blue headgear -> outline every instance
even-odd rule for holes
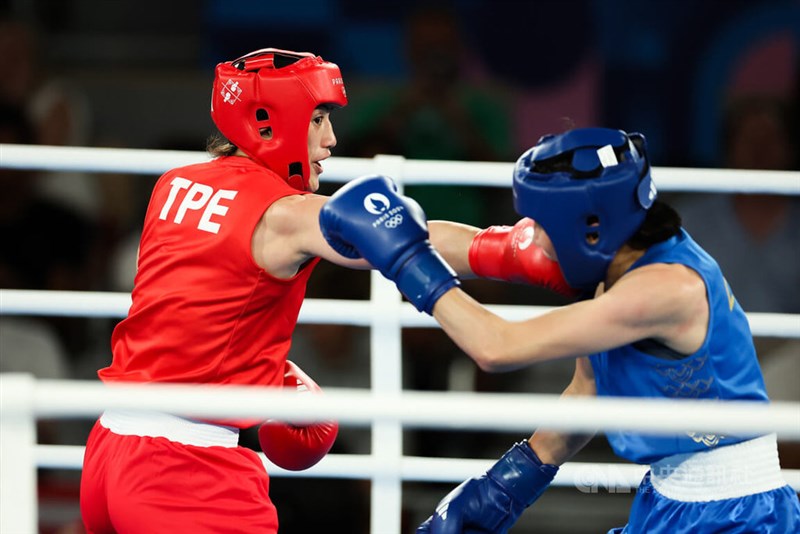
[[[518,159],[514,170],[513,187],[515,209],[520,215],[532,218],[542,226],[550,238],[566,281],[576,289],[593,290],[605,277],[608,266],[617,251],[639,228],[657,195],[646,153],[646,141],[642,134],[602,128],[575,129],[560,135],[547,135]]]

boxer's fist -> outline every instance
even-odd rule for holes
[[[297,471],[307,469],[319,462],[330,450],[338,433],[338,423],[334,421],[326,421],[305,425],[269,420],[260,426],[258,433],[260,445],[267,458],[276,465],[287,470]],[[316,393],[321,391],[320,387],[294,363],[287,359],[285,367],[284,388],[294,388],[299,392],[309,392]]]
[[[474,274],[481,277],[535,285],[545,287],[565,296],[575,296],[579,293],[567,284],[557,262],[552,260],[545,255],[542,249],[533,243],[534,229],[534,220],[524,217],[513,226],[491,226],[478,233],[472,241],[469,251],[469,263]]]
[[[320,227],[325,238],[333,249],[348,257],[363,257],[382,273],[387,279],[394,281],[401,292],[418,310],[431,313],[435,302],[449,289],[460,284],[455,273],[430,244],[425,213],[413,199],[400,195],[392,179],[382,176],[367,176],[351,181],[331,196],[320,212]]]
[[[524,510],[538,498],[549,485],[558,470],[557,466],[542,463],[525,440],[516,444],[481,477],[469,479],[456,488],[439,503],[434,514],[417,528],[417,534],[452,534],[483,533],[504,534],[512,527]]]

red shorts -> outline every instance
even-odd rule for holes
[[[269,497],[269,479],[263,464],[255,452],[245,447],[205,446],[188,445],[164,438],[135,435],[118,435],[97,421],[87,441],[81,481],[80,506],[83,520],[89,534],[126,533],[210,534],[252,532],[275,534],[278,529],[277,512]]]

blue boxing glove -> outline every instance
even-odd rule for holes
[[[394,182],[385,176],[366,176],[351,181],[334,193],[321,210],[319,220],[322,233],[331,247],[342,255],[352,258],[363,257],[387,278],[394,281],[401,293],[419,310],[430,314],[436,301],[448,290],[461,284],[456,274],[430,243],[425,214],[413,199],[400,195]]]
[[[548,487],[558,471],[558,466],[542,463],[526,441],[520,441],[508,451],[482,476],[465,481],[444,498],[438,505],[434,514],[418,527],[416,534],[476,534],[481,533],[504,534],[512,527],[523,511],[535,501]]]

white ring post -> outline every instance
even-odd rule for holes
[[[371,369],[371,393],[375,396],[399,396],[402,391],[401,341],[400,310],[400,296],[394,284],[383,278],[376,269],[371,274],[371,301],[376,310],[370,333]],[[402,483],[400,468],[402,456],[402,425],[398,419],[377,419],[372,423],[371,438],[371,451],[373,461],[384,469],[374,471],[371,487],[371,534],[400,534],[402,510]]]
[[[377,270],[371,270],[371,304],[374,310],[373,319],[370,335],[371,369],[371,390],[373,395],[399,396],[402,392],[402,350],[401,297],[394,284],[385,279]],[[372,534],[400,534],[402,511],[402,484],[401,471],[403,426],[398,419],[373,421],[371,435],[371,450],[373,461],[385,468],[373,474],[371,488],[371,509],[370,530]],[[401,192],[404,157],[379,155],[374,160],[376,173],[385,174],[395,179]]]
[[[33,533],[38,531],[38,517],[36,484],[37,470],[35,458],[36,432],[33,404],[35,383],[33,376],[25,374],[2,373],[0,377],[0,406],[3,416],[0,421],[0,500],[4,508],[0,514],[0,533]]]

